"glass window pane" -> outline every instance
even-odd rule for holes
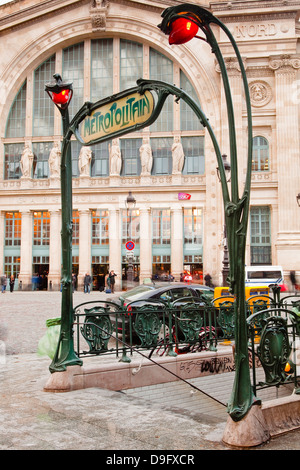
[[[54,129],[54,105],[45,91],[45,83],[53,81],[53,76],[55,72],[55,54],[45,62],[37,69],[35,70],[34,77],[33,111],[33,136],[53,135]]]
[[[142,44],[126,40],[121,39],[120,42],[120,91],[124,90],[131,87],[136,86],[137,79],[143,77],[143,48]]]
[[[154,49],[150,48],[150,79],[155,80],[159,80],[173,84],[173,64],[171,60]],[[169,96],[166,101],[160,114],[158,118],[150,127],[152,131],[173,131],[173,114],[174,98],[173,96]]]
[[[154,245],[169,245],[170,241],[171,221],[170,210],[168,209],[158,210],[160,209],[154,209],[152,213],[152,237]]]
[[[79,245],[79,211],[73,211],[72,226],[72,245]]]
[[[110,95],[113,93],[113,39],[98,39],[96,40],[92,40],[91,45],[91,101],[97,101]]]
[[[141,171],[141,167],[139,154],[139,150],[142,144],[142,139],[121,139],[120,144],[122,159],[122,167],[121,176],[133,176],[140,175]]]
[[[21,156],[24,148],[24,143],[14,143],[12,144],[6,144],[4,147],[5,154],[4,159],[4,179],[19,179],[22,175],[20,165]]]
[[[268,140],[261,136],[257,136],[253,138],[253,151],[252,170],[255,171],[268,171],[269,169],[269,145]]]
[[[272,264],[271,255],[271,228],[270,211],[269,207],[252,207],[250,213],[250,244],[251,260],[251,264]]]
[[[71,101],[69,107],[70,116],[74,116],[84,103],[84,44],[80,43],[69,47],[63,50],[63,67],[62,74],[63,80],[73,82],[73,96]]]
[[[91,214],[92,218],[92,245],[109,245],[109,214],[107,210],[93,210]]]
[[[35,245],[42,246],[49,245],[50,241],[50,213],[46,211],[42,212],[34,212],[33,223],[33,244]]]
[[[38,143],[33,143],[34,162],[33,163],[33,178],[47,178],[49,175],[49,167],[48,163],[50,151],[53,145],[53,142],[42,142]]]
[[[75,141],[71,141],[71,145],[72,161],[72,177],[78,177],[79,175],[79,169],[78,164],[79,154],[82,146],[77,140]]]
[[[184,209],[184,243],[188,245],[202,245],[202,235],[203,231],[202,216],[202,209],[191,208],[189,209]]]
[[[109,142],[103,142],[105,143],[93,145],[92,148],[91,174],[92,177],[100,176],[105,177],[109,176],[109,150],[108,148]]]
[[[26,98],[27,82],[25,82],[16,96],[8,117],[5,136],[8,138],[24,137],[25,133],[26,111]]]
[[[5,215],[5,246],[20,246],[21,244],[21,213],[17,212],[6,212]]]
[[[182,137],[182,143],[185,157],[185,161],[183,170],[183,174],[204,174],[205,170],[204,144],[204,136],[197,137]]]
[[[172,174],[172,151],[171,151],[173,143],[173,138],[153,138],[149,140],[152,149],[153,157],[153,165],[152,174],[155,175]]]
[[[181,129],[182,131],[189,130],[199,130],[204,129],[198,118],[189,106],[182,100],[180,100],[180,117]],[[180,87],[200,106],[199,100],[195,90],[191,83],[181,69],[180,72]]]

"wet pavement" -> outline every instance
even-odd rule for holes
[[[0,450],[101,450],[101,462],[108,464],[126,464],[142,468],[145,463],[152,464],[172,463],[161,460],[166,457],[166,452],[172,456],[179,455],[181,464],[187,463],[190,455],[190,464],[199,463],[199,451],[204,450],[224,451],[231,450],[221,442],[227,416],[218,418],[195,411],[192,413],[185,408],[173,407],[126,394],[119,391],[110,391],[103,388],[94,388],[63,393],[47,393],[42,390],[49,376],[50,358],[36,355],[38,341],[46,331],[45,323],[47,319],[60,316],[60,306],[61,296],[59,292],[8,292],[0,296],[1,307],[0,312]],[[251,450],[300,450],[300,430],[284,435]],[[74,292],[74,305],[86,300],[87,294]],[[89,299],[100,298],[99,294],[92,292]],[[96,358],[86,358],[90,362]],[[129,457],[136,460],[123,460]]]

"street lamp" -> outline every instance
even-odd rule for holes
[[[225,214],[224,214],[223,237],[224,248],[223,253],[223,258],[222,281],[222,285],[224,286],[228,286],[227,278],[229,274],[229,256],[227,240],[227,231],[225,218]],[[231,166],[227,159],[227,155],[223,154],[222,156],[223,164],[225,172],[226,177],[226,181],[229,182],[231,178]],[[220,172],[218,166],[217,168],[217,175],[220,182],[221,182]]]
[[[246,319],[245,284],[245,262],[246,240],[249,210],[252,160],[252,121],[250,95],[245,69],[242,58],[234,38],[227,27],[209,11],[195,4],[183,4],[167,8],[162,14],[162,22],[158,27],[168,36],[170,44],[183,44],[194,38],[198,38],[209,44],[215,56],[219,66],[225,94],[228,122],[231,171],[231,200],[229,194],[224,165],[220,154],[216,151],[222,190],[228,241],[228,246],[230,263],[228,280],[231,291],[235,296],[236,300],[234,304],[235,340],[235,375],[232,393],[228,405],[228,412],[233,421],[239,421],[244,418],[254,403],[259,403],[253,392],[250,376],[250,368],[248,354],[248,331]],[[224,59],[217,40],[214,34],[214,30],[211,26],[218,26],[228,38],[234,50],[240,70],[243,83],[247,115],[248,137],[248,150],[247,167],[244,190],[241,198],[239,195],[237,146],[233,103],[229,80]],[[198,36],[199,29],[204,35]]]
[[[132,210],[135,208],[136,202],[136,200],[132,194],[130,190],[129,193],[125,201],[125,203],[127,210],[127,241],[129,241],[129,237],[131,237]],[[130,250],[130,252],[127,255],[128,268],[127,269],[127,288],[132,286],[134,275],[134,257]]]
[[[61,200],[62,222],[61,236],[62,248],[62,291],[61,314],[61,326],[60,335],[56,352],[49,368],[51,372],[61,371],[66,370],[66,367],[72,365],[82,365],[82,362],[75,353],[74,349],[73,330],[73,307],[72,284],[72,177],[71,154],[70,142],[69,113],[68,107],[73,95],[72,83],[64,82],[59,74],[54,75],[55,82],[45,84],[45,90],[50,98],[59,110],[63,121],[63,135],[61,165]]]
[[[62,110],[66,110],[68,107],[73,95],[73,88],[71,82],[64,82],[59,74],[54,74],[53,76],[56,82],[45,84],[45,90],[50,98],[60,111]]]
[[[134,208],[136,204],[136,200],[132,194],[130,190],[129,193],[127,197],[125,202],[127,209],[131,210],[134,209]]]

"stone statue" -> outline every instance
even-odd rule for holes
[[[92,157],[92,151],[90,147],[82,146],[81,150],[80,151],[78,163],[79,168],[80,176],[90,176],[90,165]]]
[[[148,139],[143,139],[143,145],[139,148],[141,163],[141,169],[142,167],[141,174],[142,176],[146,175],[150,175],[151,173],[153,161],[152,150],[150,145]]]
[[[181,174],[183,168],[184,162],[184,154],[182,145],[180,141],[180,137],[176,135],[172,148],[172,159],[173,165],[172,174]]]
[[[25,144],[24,150],[23,151],[21,157],[20,165],[22,173],[22,177],[26,177],[27,178],[31,177],[31,171],[34,158],[34,154],[30,148],[29,144]]]
[[[59,143],[55,142],[53,147],[50,152],[49,157],[48,163],[49,163],[50,176],[55,177],[59,177],[60,175],[60,167],[61,155],[61,151],[59,147]]]
[[[122,163],[121,152],[118,143],[117,139],[112,140],[112,145],[109,144],[109,150],[110,170],[110,175],[113,176],[119,176],[120,174]]]

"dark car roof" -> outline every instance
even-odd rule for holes
[[[213,289],[207,286],[199,284],[174,283],[173,283],[160,282],[162,283],[148,284],[143,284],[126,292],[121,294],[119,297],[120,298],[126,299],[131,301],[137,299],[143,298],[145,299],[150,297],[154,295],[154,294],[158,294],[167,290],[172,290],[183,287],[187,287],[195,290],[199,289],[205,291],[213,293]]]

